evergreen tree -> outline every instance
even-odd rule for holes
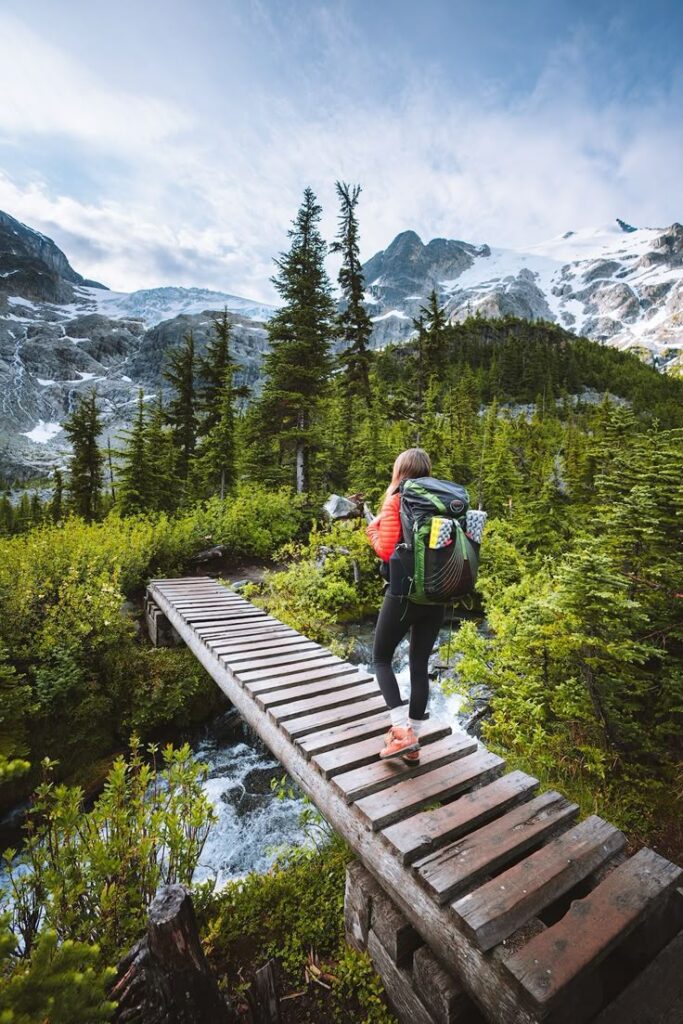
[[[190,331],[184,336],[182,345],[170,353],[168,367],[164,372],[164,378],[171,384],[172,396],[167,407],[167,420],[172,428],[174,440],[179,453],[177,469],[182,480],[187,481],[191,463],[196,447],[198,424],[196,384],[197,368],[197,358],[193,333]]]
[[[372,321],[364,306],[364,279],[360,260],[359,231],[356,208],[361,190],[360,184],[353,186],[337,181],[336,189],[340,202],[339,227],[337,239],[331,246],[331,252],[342,254],[342,263],[338,277],[343,299],[343,308],[338,318],[340,334],[345,346],[341,358],[343,363],[346,392],[349,399],[360,397],[369,409],[371,401],[371,393],[369,376],[370,364],[369,342],[372,332]]]
[[[420,312],[424,328],[423,346],[424,371],[426,383],[434,376],[441,382],[444,377],[447,361],[447,345],[446,330],[448,325],[444,307],[440,307],[436,290],[432,289],[426,306],[421,307]]]
[[[334,309],[329,281],[324,266],[326,246],[318,230],[321,209],[312,190],[307,187],[299,212],[288,234],[292,241],[289,251],[275,260],[278,270],[273,282],[284,303],[268,324],[270,348],[264,362],[265,380],[258,410],[258,434],[252,440],[262,453],[264,462],[258,474],[272,482],[294,478],[298,493],[310,489],[309,468],[312,451],[319,442],[319,425],[316,418],[319,402],[331,372],[330,347]]]
[[[74,511],[88,521],[95,519],[100,509],[103,465],[103,457],[98,446],[98,439],[103,429],[97,402],[97,393],[93,389],[88,396],[79,399],[72,413],[64,423],[63,428],[72,446],[72,454],[70,462],[70,474],[68,486]]]
[[[0,534],[5,535],[9,535],[13,533],[15,528],[15,515],[13,506],[7,494],[3,494],[0,498]]]
[[[229,362],[225,364],[222,389],[215,394],[214,399],[216,407],[212,417],[214,421],[202,448],[202,467],[211,493],[218,493],[222,499],[236,481],[234,394],[233,377],[235,370],[234,364]]]
[[[205,355],[199,359],[199,384],[197,390],[197,404],[199,416],[199,436],[206,436],[215,428],[221,417],[220,408],[224,398],[226,383],[226,372],[229,376],[233,399],[243,399],[249,396],[249,388],[243,385],[234,387],[234,376],[241,368],[234,360],[230,351],[232,326],[226,307],[222,314],[213,320],[213,336],[207,344]]]
[[[51,519],[53,523],[57,523],[61,521],[63,517],[63,481],[62,474],[60,469],[55,469],[53,477],[53,491],[49,513]]]
[[[172,430],[167,426],[167,416],[161,391],[152,407],[151,413],[146,424],[144,438],[144,462],[147,469],[147,499],[149,507],[157,511],[171,511],[177,507],[181,496],[178,492],[176,467],[179,455],[174,443]]]
[[[31,503],[27,493],[24,491],[21,496],[16,513],[16,528],[18,532],[27,532],[31,527],[32,516],[31,515]]]
[[[124,446],[119,453],[119,505],[124,516],[147,511],[149,507],[149,498],[150,476],[147,456],[146,431],[146,420],[143,389],[139,389],[136,413],[131,428],[123,433]]]

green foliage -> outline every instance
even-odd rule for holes
[[[60,773],[65,775],[126,743],[131,728],[148,737],[167,725],[196,720],[217,705],[219,691],[187,650],[154,650],[140,643],[125,597],[136,597],[149,577],[179,574],[188,558],[211,543],[224,544],[235,555],[266,557],[300,531],[303,500],[286,490],[269,492],[253,487],[223,502],[216,497],[174,518],[164,514],[124,518],[111,512],[103,522],[89,524],[74,518],[17,537],[0,539],[0,648],[5,652],[0,661],[0,759],[0,783],[26,769],[25,754],[36,766],[45,754],[60,761]]]
[[[68,488],[71,498],[72,509],[87,521],[91,521],[99,514],[101,503],[101,492],[104,457],[98,447],[98,440],[103,428],[100,412],[98,408],[96,391],[92,390],[86,397],[79,398],[73,411],[63,424],[63,429],[72,447]]]
[[[4,917],[0,922],[0,1024],[81,1024],[100,1024],[111,1019],[116,1005],[107,1000],[107,993],[116,972],[111,968],[103,968],[99,963],[99,949],[94,945],[66,940],[60,944],[55,931],[45,930],[37,940],[30,960],[15,960],[16,939],[9,927],[8,918]]]
[[[324,529],[314,527],[306,544],[290,545],[280,551],[278,559],[288,564],[282,571],[267,573],[263,583],[249,588],[246,594],[271,614],[319,642],[343,652],[339,645],[337,624],[346,619],[357,619],[376,607],[379,602],[381,587],[376,558],[367,541],[364,522],[358,520],[334,524]]]
[[[164,748],[162,764],[157,765],[157,747],[147,748],[151,761],[146,760],[137,741],[133,739],[129,757],[116,759],[103,790],[90,812],[83,812],[81,789],[54,784],[51,762],[44,762],[45,775],[32,804],[24,847],[18,855],[13,851],[6,852],[12,901],[10,911],[11,927],[20,944],[21,956],[31,958],[38,936],[46,930],[55,933],[60,942],[72,941],[98,944],[104,962],[112,962],[143,932],[147,909],[160,885],[178,882],[189,886],[214,814],[201,786],[207,769],[193,760],[189,746]]]
[[[362,1020],[363,1024],[395,1024],[395,1019],[387,1005],[381,980],[377,974],[367,953],[361,953],[349,946],[343,946],[334,967],[334,976],[335,1020],[343,1024],[348,1021]]]
[[[327,247],[318,230],[321,209],[312,190],[307,187],[299,212],[288,234],[291,240],[290,250],[276,259],[277,272],[272,281],[284,303],[268,323],[270,348],[263,365],[265,378],[261,397],[258,401],[252,426],[251,447],[255,449],[251,465],[254,477],[268,484],[295,483],[298,492],[309,490],[311,454],[320,443],[319,400],[331,373],[330,341],[334,310],[330,285],[324,266]]]

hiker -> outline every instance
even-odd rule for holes
[[[390,711],[391,725],[380,758],[402,757],[407,764],[419,764],[419,738],[429,696],[428,661],[444,619],[445,604],[419,604],[402,597],[401,579],[396,580],[395,575],[401,569],[396,558],[392,564],[391,584],[386,589],[376,627],[373,650],[374,669],[381,692]],[[376,553],[382,561],[382,576],[388,581],[388,563],[402,537],[399,485],[405,480],[431,476],[431,459],[422,448],[410,448],[396,457],[391,481],[384,498],[380,513],[368,525],[367,534]],[[410,700],[408,706],[403,702],[392,666],[392,660],[396,647],[410,629]]]

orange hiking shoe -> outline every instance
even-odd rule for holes
[[[381,759],[386,759],[404,755],[413,752],[419,751],[419,742],[410,726],[392,726],[385,738],[385,745],[379,755]]]

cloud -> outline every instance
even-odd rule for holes
[[[325,209],[323,232],[330,239],[336,230],[335,178],[363,184],[360,209],[363,258],[386,246],[399,231],[413,227],[425,240],[439,235],[520,248],[569,229],[623,218],[631,223],[663,226],[680,217],[678,171],[683,161],[683,138],[680,127],[680,81],[663,82],[658,91],[622,97],[616,90],[599,96],[594,71],[600,53],[581,28],[548,52],[540,74],[527,92],[509,95],[499,86],[457,94],[434,68],[377,58],[380,85],[370,79],[376,45],[330,18],[327,7],[315,14],[323,56],[292,73],[298,86],[288,94],[260,68],[230,99],[235,116],[220,118],[197,97],[183,109],[152,95],[134,95],[109,87],[96,73],[23,27],[0,16],[0,27],[12,30],[11,64],[0,69],[0,88],[11,100],[0,108],[0,129],[11,143],[30,150],[30,136],[59,138],[64,146],[81,145],[84,162],[109,157],[113,171],[101,177],[101,194],[86,202],[77,185],[58,187],[48,165],[21,182],[13,175],[0,173],[0,207],[55,238],[80,272],[122,290],[166,284],[202,285],[272,301],[272,256],[287,246],[286,232],[306,185],[314,187]],[[286,40],[278,35],[267,7],[254,5],[260,32],[279,66],[286,59]],[[37,79],[17,74],[30,48]],[[61,83],[51,96],[50,81]]]
[[[6,12],[0,12],[0,37],[3,41],[0,69],[0,130],[19,138],[34,135],[63,137],[99,148],[132,155],[143,146],[152,153],[156,144],[183,131],[188,125],[187,115],[177,107],[155,97],[132,93],[121,87],[114,89],[102,82],[97,75],[32,30],[23,22]]]

